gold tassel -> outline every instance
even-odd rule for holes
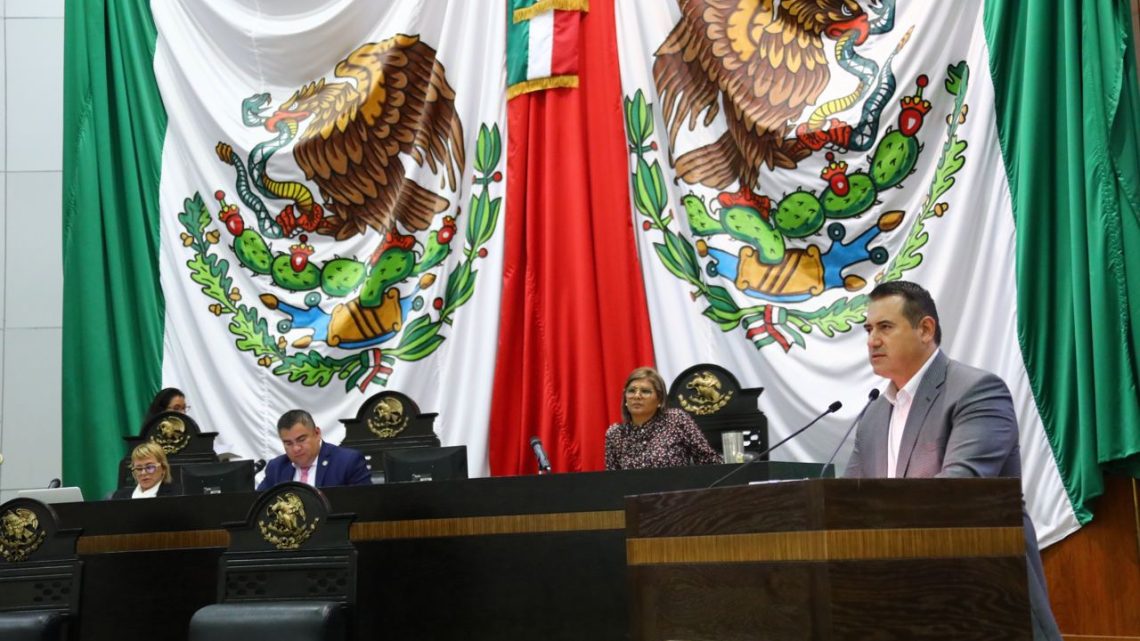
[[[579,84],[578,75],[560,75],[523,81],[510,86],[507,93],[508,100],[522,94],[554,88],[577,88]]]
[[[589,4],[588,0],[538,0],[534,5],[515,10],[512,15],[513,23],[517,24],[521,22],[527,21],[542,13],[555,10],[589,12]]]

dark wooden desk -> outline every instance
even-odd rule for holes
[[[359,550],[358,604],[354,609],[355,638],[415,641],[473,639],[529,641],[533,639],[609,641],[628,638],[629,621],[624,496],[704,487],[728,471],[729,465],[671,469],[494,478],[325,490],[335,512],[352,512],[358,516],[349,534]],[[144,638],[183,639],[192,612],[216,600],[218,561],[229,539],[221,524],[244,519],[254,493],[56,505],[63,527],[83,528],[78,551],[85,562],[78,639]],[[753,465],[732,482],[817,476],[818,464],[766,463]]]

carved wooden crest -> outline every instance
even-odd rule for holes
[[[406,409],[401,398],[394,395],[389,395],[381,398],[372,406],[366,420],[369,431],[380,438],[390,438],[398,436],[408,425],[410,413]]]
[[[59,530],[58,519],[52,506],[31,498],[20,497],[0,505],[0,566],[4,562],[30,564],[46,559],[75,558],[75,543],[79,530]]]
[[[680,373],[673,381],[669,389],[669,399],[674,406],[679,407],[690,414],[709,440],[711,446],[719,452],[722,448],[721,434],[725,432],[741,432],[744,439],[744,450],[754,452],[762,452],[767,446],[767,419],[758,407],[758,399],[764,388],[743,388],[734,375],[719,365],[705,363],[691,366]]]
[[[287,550],[297,550],[312,534],[321,520],[320,516],[309,517],[305,509],[304,503],[296,492],[288,491],[276,496],[273,501],[266,504],[257,524],[263,538],[278,549]]]
[[[710,370],[702,370],[693,374],[684,383],[684,391],[677,395],[677,402],[684,410],[697,415],[707,415],[716,413],[725,407],[733,397],[735,390],[727,388],[714,371]]]
[[[422,413],[416,402],[408,396],[395,390],[385,390],[374,395],[365,400],[353,418],[340,419],[345,426],[345,437],[340,445],[356,449],[366,456],[374,470],[381,470],[384,451],[420,447],[440,447],[440,441],[433,428],[436,413]]]
[[[179,416],[166,416],[156,424],[150,435],[150,440],[161,446],[168,456],[179,453],[190,443],[190,433],[187,429],[185,421]]]
[[[250,508],[244,521],[224,524],[231,537],[229,547],[222,557],[219,581],[218,601],[224,603],[311,599],[354,602],[356,586],[356,550],[349,538],[349,527],[356,515],[349,513],[330,513],[331,505],[321,489],[297,482],[288,482],[277,485],[261,494]],[[339,491],[350,491],[358,488],[334,488]]]
[[[14,563],[24,561],[38,549],[47,537],[47,533],[35,512],[27,507],[21,507],[17,505],[10,505],[0,515],[0,555],[7,561]]]
[[[141,436],[146,440],[153,442],[161,446],[169,458],[180,453],[189,445],[193,437],[201,433],[199,427],[192,417],[178,412],[165,412],[154,417],[144,425]]]
[[[295,482],[288,482],[277,485],[266,491],[255,501],[243,522],[225,524],[231,535],[230,550],[243,552],[264,551],[279,551],[292,552],[330,546],[348,546],[348,524],[352,519],[351,515],[330,514],[331,507],[322,491],[307,484]]]

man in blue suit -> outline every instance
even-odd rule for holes
[[[994,477],[1021,477],[1018,422],[1009,389],[998,376],[948,358],[940,349],[941,331],[936,306],[929,292],[917,284],[904,281],[883,282],[871,292],[865,325],[869,357],[873,371],[890,382],[883,394],[869,405],[857,428],[855,445],[844,476],[857,478]],[[1026,542],[1031,623],[1034,641],[1062,641],[1051,611],[1034,529],[1027,513],[1023,515]]]
[[[320,487],[371,484],[371,474],[361,453],[353,449],[340,447],[322,441],[320,428],[316,425],[310,413],[304,410],[297,409],[286,412],[278,421],[277,429],[286,453],[276,457],[267,466],[264,478],[257,487],[259,491],[287,481],[297,481]]]

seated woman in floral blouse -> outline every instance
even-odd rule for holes
[[[718,463],[722,462],[721,458],[709,444],[701,431],[688,414],[678,409],[666,407],[666,393],[664,381],[654,368],[642,367],[634,370],[628,377],[623,391],[622,422],[608,427],[605,438],[605,464],[607,470],[653,468]]]

